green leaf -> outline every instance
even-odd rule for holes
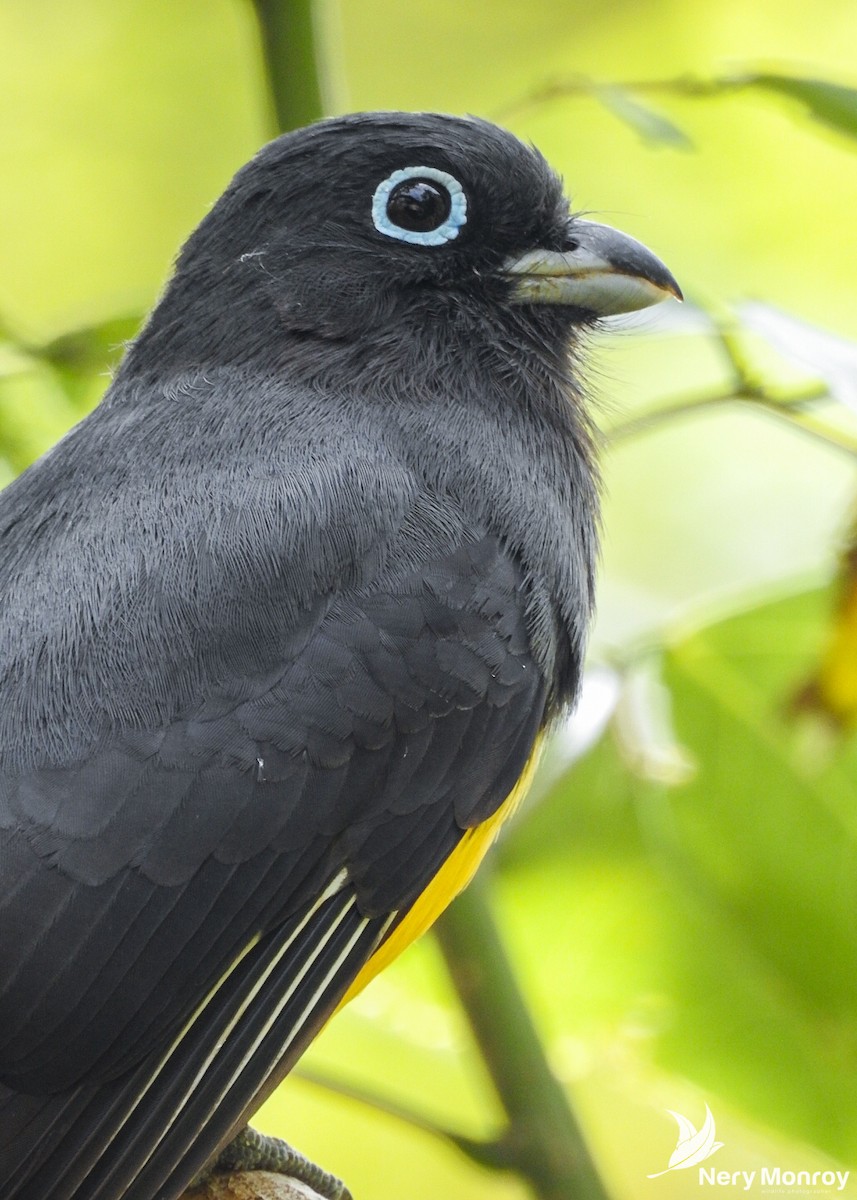
[[[857,88],[818,79],[798,77],[774,73],[761,73],[745,78],[746,85],[768,90],[800,102],[815,120],[832,129],[853,139],[857,139]]]
[[[595,88],[593,94],[606,108],[635,131],[644,142],[651,144],[669,145],[683,149],[692,148],[692,142],[683,130],[662,114],[644,104],[628,90],[617,85],[606,85]]]
[[[765,604],[678,641],[664,656],[678,738],[699,766],[695,777],[669,788],[638,777],[623,763],[616,741],[606,737],[503,842],[502,857],[506,918],[525,973],[551,1002],[550,1022],[566,1039],[608,1040],[620,1055],[643,1052],[658,1066],[699,1085],[715,1111],[728,1104],[792,1138],[849,1161],[857,1151],[857,742],[844,743],[835,758],[808,759],[802,731],[784,717],[787,700],[814,658],[831,602],[830,592],[812,592]]]

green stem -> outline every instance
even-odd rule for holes
[[[605,432],[607,444],[613,445],[635,436],[655,430],[659,426],[706,409],[731,404],[747,404],[775,417],[814,439],[857,458],[857,439],[854,435],[803,410],[804,406],[814,401],[829,399],[829,391],[825,384],[811,384],[788,393],[768,394],[756,386],[749,391],[729,390],[680,398],[648,413],[622,421]]]
[[[730,390],[679,397],[653,410],[618,422],[606,430],[604,435],[608,444],[612,445],[656,429],[663,424],[668,424],[679,418],[713,407],[718,407],[737,401],[738,397]]]
[[[686,74],[664,79],[654,79],[648,78],[609,82],[600,82],[593,78],[579,75],[547,82],[522,97],[503,106],[498,115],[507,117],[560,98],[577,97],[597,97],[600,90],[614,88],[622,92],[675,95],[686,98],[706,98],[725,94],[753,86],[759,72],[748,72],[706,77]]]
[[[252,0],[259,25],[263,56],[278,128],[282,133],[311,123],[324,115],[317,48],[315,42],[311,0]]]
[[[795,429],[832,448],[843,451],[852,457],[857,457],[857,438],[852,434],[809,413],[781,407],[776,403],[769,403],[757,398],[756,403],[761,409],[792,425]]]
[[[436,923],[435,932],[449,972],[509,1123],[503,1142],[509,1167],[524,1177],[540,1200],[607,1200],[607,1194],[594,1167],[581,1132],[563,1090],[549,1066],[543,1048],[496,927],[483,876],[477,878]]]
[[[380,1112],[415,1129],[448,1142],[480,1165],[495,1169],[506,1169],[510,1167],[505,1140],[501,1139],[481,1139],[473,1138],[441,1125],[410,1108],[371,1091],[346,1083],[323,1072],[300,1066],[292,1071],[295,1078]]]
[[[433,1121],[408,1107],[369,1090],[347,1083],[324,1072],[313,1069],[300,1064],[292,1072],[293,1077],[310,1084],[383,1113],[414,1128],[458,1145],[460,1140],[459,1135],[454,1131]]]

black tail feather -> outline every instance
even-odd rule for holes
[[[169,1048],[113,1083],[47,1098],[27,1097],[0,1088],[0,1176],[11,1180],[3,1200],[176,1200],[199,1170],[226,1144],[296,1061],[381,939],[391,918],[361,918],[351,888],[341,888],[254,945],[213,992]]]

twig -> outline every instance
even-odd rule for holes
[[[692,98],[707,97],[746,86],[746,80],[739,77],[721,77],[705,78],[687,74],[668,79],[646,79],[606,82],[580,75],[550,81],[497,110],[496,116],[505,118],[560,98],[583,96],[597,98],[601,91],[612,88],[631,93],[666,93]]]
[[[484,871],[440,918],[434,929],[448,970],[508,1120],[508,1129],[499,1142],[506,1165],[527,1180],[540,1200],[607,1200],[607,1194],[593,1165],[584,1139],[563,1090],[549,1066],[529,1011],[519,988],[492,915]]]
[[[749,392],[731,388],[710,392],[705,392],[679,397],[649,412],[618,422],[606,431],[605,437],[609,443],[615,443],[651,430],[676,419],[713,407],[719,407],[733,403],[760,403],[776,412],[786,414],[811,402],[829,398],[827,386],[822,383],[814,384],[786,393],[761,393],[755,389]]]
[[[267,77],[278,130],[284,132],[308,124],[324,115],[313,23],[311,0],[251,0],[258,20]]]
[[[498,1142],[474,1139],[439,1124],[412,1109],[369,1090],[346,1083],[327,1074],[300,1065],[292,1072],[292,1076],[344,1098],[354,1101],[428,1134],[446,1141],[483,1165],[489,1162],[496,1162],[501,1153]]]
[[[806,386],[788,393],[768,393],[760,386],[755,385],[749,390],[727,390],[679,398],[657,409],[616,424],[605,435],[608,445],[614,445],[629,438],[652,431],[662,425],[706,409],[733,404],[745,404],[754,406],[827,445],[857,457],[857,437],[803,410],[805,404],[830,398],[826,384],[819,383]]]
[[[497,112],[498,116],[507,117],[560,98],[585,96],[596,98],[605,89],[616,89],[623,92],[649,94],[664,94],[693,99],[722,95],[751,87],[757,82],[758,72],[744,71],[704,77],[688,73],[669,78],[655,79],[650,78],[615,81],[600,81],[587,76],[578,75],[550,81],[504,106]]]

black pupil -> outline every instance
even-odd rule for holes
[[[387,215],[394,224],[406,230],[416,232],[431,232],[440,227],[449,216],[451,205],[449,193],[443,186],[424,179],[415,178],[403,181],[392,189],[387,202]]]

